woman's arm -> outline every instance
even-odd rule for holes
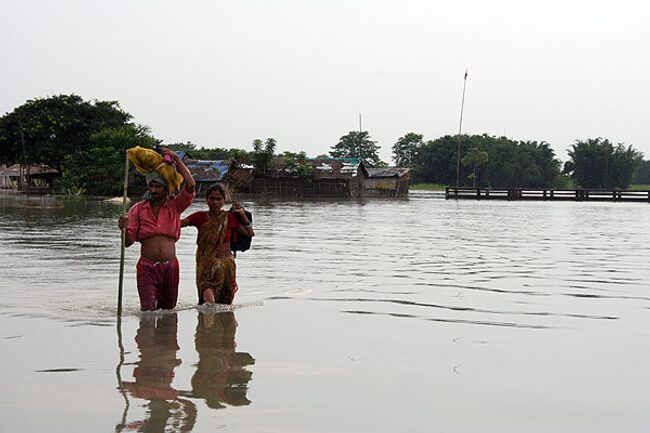
[[[232,204],[232,210],[239,215],[239,220],[242,224],[237,230],[242,233],[247,235],[247,236],[252,238],[255,234],[253,229],[252,224],[248,219],[246,215],[245,211],[243,207],[240,203],[236,202]]]
[[[186,217],[187,218],[182,218],[180,222],[181,222],[181,227],[185,227],[190,225],[189,219]]]
[[[252,226],[250,226],[247,228],[242,225],[243,226],[238,227],[237,231],[251,238],[255,236],[254,230],[253,230]]]

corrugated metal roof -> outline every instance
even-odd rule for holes
[[[51,167],[44,165],[24,165],[22,168],[24,175],[27,175],[28,171],[30,176],[36,175],[49,174],[58,174],[57,170]],[[20,170],[20,164],[15,164],[9,167],[0,167],[0,175],[7,176],[19,176]]]
[[[228,172],[230,165],[230,161],[206,160],[199,160],[188,163],[187,166],[195,180],[199,182],[204,181],[221,181]]]
[[[392,167],[388,168],[367,168],[369,178],[382,178],[401,177],[408,173],[410,170],[409,168]]]

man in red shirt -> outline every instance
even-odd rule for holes
[[[162,155],[171,157],[184,180],[184,185],[176,196],[168,196],[168,188],[164,180],[156,172],[147,174],[148,192],[145,199],[135,204],[128,212],[128,217],[120,216],[118,226],[122,229],[126,229],[126,247],[130,246],[135,242],[141,242],[140,257],[137,266],[137,284],[141,310],[172,309],[176,306],[179,281],[179,265],[176,257],[175,244],[180,236],[180,215],[191,204],[194,197],[195,182],[182,160],[172,150],[164,149]]]

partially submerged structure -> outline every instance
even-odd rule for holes
[[[281,197],[353,198],[360,197],[403,197],[407,195],[410,182],[410,168],[374,168],[359,158],[317,159],[306,160],[300,168],[280,158],[276,158],[265,176],[258,176],[254,178],[252,190],[254,194]]]
[[[47,193],[52,189],[55,178],[59,176],[59,172],[54,168],[44,165],[24,165],[16,164],[9,167],[0,167],[0,189],[4,189],[29,193]]]
[[[365,177],[362,183],[363,195],[369,197],[403,197],[407,196],[410,185],[410,169],[397,167],[378,168],[366,167],[362,164],[365,173]]]
[[[410,184],[410,169],[397,167],[385,168],[376,168],[359,158],[322,158],[293,161],[280,157],[274,158],[264,174],[255,174],[253,166],[239,163],[235,160],[195,160],[188,152],[177,152],[189,169],[197,184],[197,193],[204,191],[212,184],[221,181],[238,193],[272,197],[309,198],[337,198],[382,197],[394,198],[407,196]]]
[[[197,194],[208,188],[212,184],[218,182],[224,182],[237,191],[246,193],[250,192],[253,179],[253,167],[241,164],[234,160],[194,160],[188,159],[186,164],[197,184]]]

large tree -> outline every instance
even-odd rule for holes
[[[519,142],[503,137],[496,137],[485,135],[467,135],[445,136],[432,141],[427,141],[420,149],[414,169],[414,181],[455,185],[457,168],[461,168],[459,179],[463,180],[468,179],[471,174],[478,184],[496,188],[513,188],[517,187],[538,188],[552,188],[560,174],[560,164],[547,142]],[[471,148],[480,149],[488,154],[488,162],[474,167],[470,164],[458,167],[457,162],[459,146],[461,158],[467,155]]]
[[[251,156],[254,167],[257,174],[264,175],[270,166],[274,156],[277,142],[274,138],[267,138],[264,142],[260,139],[255,139],[253,142],[253,151]]]
[[[61,95],[30,100],[0,118],[0,160],[6,164],[21,163],[29,164],[44,163],[62,171],[64,158],[76,152],[88,149],[90,137],[94,134],[106,129],[120,128],[130,123],[131,116],[122,110],[116,101],[84,101],[80,96],[74,95]]]
[[[476,185],[476,171],[478,167],[488,162],[489,158],[488,153],[479,149],[478,147],[472,147],[468,152],[462,159],[463,166],[468,166],[472,167],[473,171],[468,177],[473,183],[473,187],[477,186]]]
[[[125,153],[126,149],[136,146],[151,147],[158,141],[150,135],[146,127],[135,125],[127,125],[120,128],[112,129],[105,129],[90,136],[87,148],[65,156],[63,164],[63,177],[57,181],[57,188],[67,192],[85,192],[100,195],[117,195],[122,191],[124,176]]]
[[[379,146],[376,145],[376,141],[371,140],[368,131],[350,131],[349,133],[341,137],[336,145],[332,146],[330,153],[331,156],[335,158],[361,158],[375,164],[381,161],[378,155]]]
[[[645,160],[640,163],[637,172],[634,178],[633,183],[637,184],[646,185],[650,185],[650,161]]]
[[[631,146],[626,147],[622,143],[615,146],[608,140],[601,138],[577,140],[568,152],[570,160],[565,163],[564,171],[573,178],[578,185],[583,188],[595,189],[626,188],[630,185],[635,173],[642,161],[643,155]]]
[[[423,135],[410,132],[399,138],[392,148],[393,152],[393,160],[397,166],[406,167],[411,167],[415,165],[417,161],[418,154],[424,143],[423,140]]]
[[[289,170],[289,172],[293,173],[297,176],[305,178],[309,178],[312,176],[313,168],[311,164],[309,164],[306,152],[303,151],[296,153],[288,151],[284,151],[280,156],[284,162],[285,166],[285,169]]]

